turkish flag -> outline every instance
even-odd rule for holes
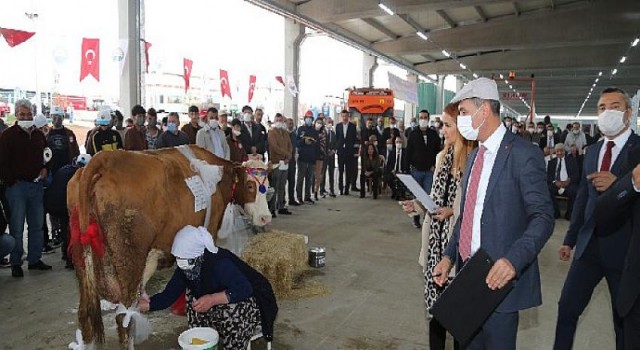
[[[99,81],[99,60],[100,56],[99,47],[99,39],[83,38],[82,45],[82,49],[80,81],[89,75],[93,75],[96,80]]]
[[[190,86],[190,78],[192,70],[193,61],[189,59],[185,58],[183,60],[183,69],[184,71],[183,76],[185,83],[185,93],[187,92]]]
[[[229,82],[228,74],[229,73],[225,70],[220,69],[220,78],[221,94],[223,98],[226,94],[230,99],[232,99],[231,90]]]
[[[148,73],[149,61],[149,49],[152,45],[151,43],[146,41],[147,40],[143,40],[145,45],[145,62],[146,66],[145,71],[146,72]]]
[[[256,80],[256,76],[254,75],[250,75],[249,80],[248,100],[249,104],[250,103],[253,97],[254,93]]]
[[[14,47],[26,41],[32,37],[36,32],[29,32],[18,30],[4,28],[0,28],[0,33],[5,39],[5,40],[10,47]]]
[[[282,76],[277,76],[274,78],[284,86],[286,86],[286,85]]]

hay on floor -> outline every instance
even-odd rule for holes
[[[243,260],[265,276],[270,282],[278,298],[299,298],[310,296],[327,294],[328,290],[317,281],[303,281],[307,269],[307,253],[304,236],[299,234],[294,234],[282,231],[271,231],[252,237],[242,253]]]

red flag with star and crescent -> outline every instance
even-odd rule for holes
[[[254,75],[250,75],[249,80],[248,100],[249,104],[250,103],[253,97],[255,89],[256,80],[256,76]]]
[[[89,38],[83,38],[82,42],[81,59],[81,66],[80,81],[81,81],[90,74],[99,82],[100,70],[100,62],[99,39]]]
[[[192,70],[193,61],[189,59],[185,58],[183,60],[183,76],[185,83],[185,93],[189,90],[190,84],[190,78]]]
[[[4,28],[0,28],[0,35],[4,37],[5,40],[10,47],[14,47],[26,41],[32,37],[36,32],[30,32],[19,30]]]
[[[286,86],[286,85],[282,76],[276,76],[275,79],[284,86]]]
[[[229,83],[228,72],[225,70],[220,69],[220,77],[221,95],[223,98],[226,94],[230,99],[232,98],[230,85]]]
[[[149,42],[145,40],[142,41],[144,41],[145,51],[144,50],[145,58],[145,72],[148,73],[149,71],[149,49],[151,48],[152,44]]]

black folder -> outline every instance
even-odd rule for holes
[[[484,323],[507,295],[513,287],[513,280],[504,287],[496,290],[490,290],[486,283],[486,277],[494,263],[490,256],[481,247],[465,264],[450,284],[436,301],[431,309],[431,313],[452,335],[462,346],[469,343]]]

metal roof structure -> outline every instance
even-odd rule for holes
[[[519,79],[536,75],[536,113],[541,114],[577,115],[595,83],[592,95],[586,102],[583,113],[595,114],[598,91],[607,86],[618,86],[633,95],[640,86],[640,44],[632,46],[636,38],[640,37],[640,0],[527,0],[515,1],[493,0],[246,0],[252,3],[280,14],[402,67],[411,72],[422,75],[458,75],[464,80],[472,80],[474,75],[499,78],[500,74],[507,79],[509,71],[514,71]],[[530,82],[506,80],[498,83],[501,93],[512,93],[509,97],[517,97],[517,93],[531,94]],[[518,112],[526,115],[528,108],[519,98],[501,101]]]

